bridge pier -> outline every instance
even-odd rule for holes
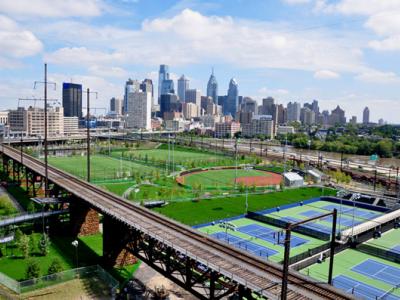
[[[133,264],[137,262],[137,258],[129,251],[126,249],[129,242],[131,242],[131,230],[128,226],[121,222],[108,215],[104,215],[103,222],[103,258],[105,266],[121,266]]]
[[[87,204],[85,202],[75,198],[71,201],[69,206],[70,214],[70,221],[71,229],[73,236],[83,236],[95,234],[99,232],[99,216],[97,211],[92,208]]]

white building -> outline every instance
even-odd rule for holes
[[[183,115],[185,119],[190,119],[198,117],[200,114],[200,107],[194,103],[188,102],[184,103],[182,103],[182,109]]]
[[[217,123],[215,125],[215,136],[219,138],[233,137],[235,133],[240,131],[240,123],[233,121],[229,121],[231,122]]]
[[[8,123],[8,116],[9,112],[7,111],[0,111],[0,124],[7,125]]]
[[[165,123],[165,130],[170,131],[184,131],[185,129],[185,125],[189,123],[190,122],[185,122],[185,120],[181,119],[174,119],[172,120],[166,120]]]
[[[294,134],[295,132],[295,128],[292,126],[278,126],[277,128],[277,132],[278,136],[280,134],[284,135],[287,134]]]
[[[294,121],[299,122],[300,120],[301,107],[300,103],[296,102],[289,102],[287,106],[287,122],[292,122]]]
[[[298,174],[294,172],[288,172],[283,174],[285,185],[291,187],[300,187],[304,185],[304,181],[303,177]]]
[[[118,116],[122,115],[122,111],[123,111],[122,107],[123,103],[122,99],[118,99],[113,97],[113,98],[110,99],[110,113],[114,114]]]
[[[268,139],[273,139],[274,135],[274,123],[272,119],[272,116],[268,115],[255,115],[251,121],[250,123],[244,124],[242,126],[242,135],[246,137],[253,137],[259,135],[263,135]]]
[[[68,136],[75,135],[79,134],[79,118],[77,117],[64,117],[64,135]]]
[[[128,128],[141,129],[151,130],[151,110],[152,106],[151,93],[149,92],[144,92],[140,91],[136,92],[128,93],[128,110],[126,113],[126,120]]]

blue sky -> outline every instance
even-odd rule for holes
[[[159,63],[169,64],[174,79],[184,73],[190,80],[190,87],[204,90],[213,65],[219,85],[219,95],[225,94],[231,77],[237,78],[241,95],[253,97],[259,101],[264,97],[273,96],[279,102],[319,100],[321,108],[331,110],[338,104],[345,109],[348,118],[355,114],[360,120],[363,107],[370,106],[372,120],[384,119],[392,123],[399,123],[400,103],[399,95],[400,73],[400,1],[386,0],[230,0],[211,1],[191,0],[113,0],[1,0],[0,8],[0,109],[13,108],[18,105],[18,98],[41,96],[42,90],[33,90],[33,81],[42,80],[43,63],[48,62],[49,78],[58,84],[56,91],[51,91],[50,96],[61,99],[61,82],[71,80],[98,92],[94,107],[107,108],[110,97],[122,97],[124,83],[127,78],[141,79],[149,77],[156,81]]]

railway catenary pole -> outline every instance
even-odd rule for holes
[[[48,180],[48,127],[47,108],[48,104],[47,106],[48,101],[47,96],[47,85],[50,84],[54,86],[54,89],[56,89],[56,83],[47,81],[47,63],[44,63],[44,81],[35,81],[34,84],[34,89],[36,88],[36,84],[40,83],[44,84],[44,150],[45,172],[45,196],[48,196],[49,187]]]
[[[87,98],[86,117],[86,132],[87,138],[86,136],[87,142],[86,146],[87,156],[87,182],[90,182],[91,180],[91,172],[90,153],[91,148],[90,145],[90,94],[92,93],[96,95],[96,100],[98,93],[96,92],[90,91],[90,89],[88,87],[86,91]]]
[[[334,255],[336,238],[336,233],[337,211],[336,207],[333,211],[332,231],[331,235],[330,254],[329,268],[328,275],[328,284],[332,285],[333,281],[333,275]],[[340,229],[340,223],[339,225],[339,231]]]

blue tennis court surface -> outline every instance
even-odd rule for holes
[[[331,228],[314,222],[309,222],[311,223],[306,223],[300,226],[307,228],[308,228],[325,233],[330,234],[332,230]],[[282,217],[281,219],[287,222],[295,223],[301,221],[303,221],[302,220],[292,217]]]
[[[342,212],[342,214],[351,215],[353,214],[353,209],[355,217],[366,219],[372,219],[377,217],[382,214],[382,213],[374,211],[366,210],[361,209],[356,207],[355,208],[350,206],[337,204],[332,204],[321,207],[324,209],[332,211],[335,207],[337,209],[339,213]]]
[[[243,249],[256,255],[262,257],[268,257],[276,254],[279,252],[272,249],[270,249],[264,246],[259,245],[249,241],[236,236],[232,235],[228,233],[219,232],[211,235],[212,236],[229,244],[241,249]]]
[[[392,295],[386,295],[387,292],[369,285],[363,283],[343,275],[339,275],[333,279],[333,285],[336,287],[346,291],[347,293],[352,294],[362,299],[373,300],[379,299],[392,300],[400,300],[400,298],[396,296]]]
[[[250,224],[237,228],[238,231],[246,234],[253,237],[258,238],[273,244],[277,244],[283,247],[283,242],[286,236],[283,231],[274,231],[273,229],[258,225],[259,224]],[[296,236],[291,236],[291,248],[293,248],[304,244],[310,241]]]
[[[349,227],[355,225],[362,223],[362,221],[355,219],[353,222],[353,219],[342,216],[338,216],[337,220],[337,224],[339,224],[340,221],[341,226]],[[316,217],[322,214],[324,214],[320,211],[313,210],[309,210],[301,213],[299,214],[309,218],[311,218]],[[327,222],[332,223],[333,219],[333,217],[332,216],[329,216],[322,218],[319,220]]]
[[[400,268],[395,267],[376,261],[372,259],[367,259],[367,260],[353,267],[352,270],[359,273],[379,281],[383,281],[394,286],[400,285]]]

